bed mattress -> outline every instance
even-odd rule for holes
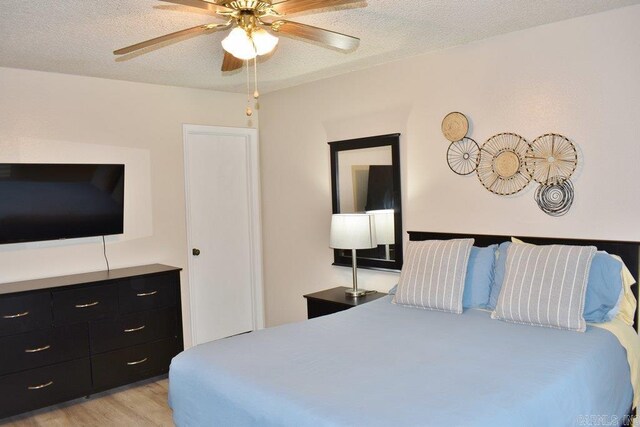
[[[398,306],[391,303],[391,296],[328,316],[259,331],[197,346],[177,355],[171,363],[169,397],[177,426],[489,426],[543,426],[585,425],[585,417],[598,416],[614,425],[628,413],[633,397],[626,352],[613,334],[606,330],[589,326],[585,333],[514,324],[490,319],[490,313],[480,310],[467,310],[461,315]]]

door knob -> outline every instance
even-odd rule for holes
[[[199,256],[201,252],[199,249],[195,248],[192,249],[192,254],[195,256]]]

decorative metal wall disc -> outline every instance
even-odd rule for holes
[[[560,183],[570,178],[573,174],[577,166],[577,151],[573,143],[565,137],[561,135],[550,133],[536,138],[530,145],[531,147],[527,153],[526,166],[533,179],[538,183],[548,185],[556,183]]]
[[[442,125],[442,131],[446,139],[453,142],[461,140],[467,135],[469,127],[468,121],[465,115],[459,112],[452,112],[447,115],[443,120]]]
[[[570,179],[566,179],[562,182],[548,185],[544,184],[540,185],[536,191],[534,196],[537,203],[541,210],[551,216],[561,216],[567,213],[571,207],[574,199],[574,188]]]
[[[530,146],[524,138],[514,133],[502,133],[489,138],[481,148],[479,153],[476,172],[480,181],[485,188],[495,194],[504,195],[514,194],[525,188],[531,179],[531,175],[525,166],[525,158]]]
[[[449,147],[447,153],[447,161],[450,168],[454,173],[461,175],[466,175],[470,174],[476,170],[479,147],[477,143],[472,139],[466,137],[459,141],[452,142]]]

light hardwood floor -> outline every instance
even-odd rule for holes
[[[168,382],[167,378],[160,378],[117,389],[92,396],[88,399],[82,398],[73,401],[9,418],[0,421],[0,425],[10,427],[28,427],[45,426],[49,427],[66,426],[166,426],[173,426],[171,409],[167,405]]]

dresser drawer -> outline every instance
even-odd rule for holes
[[[88,333],[86,323],[70,326],[53,328],[0,338],[0,375],[62,362],[89,356],[89,346]]]
[[[322,301],[307,299],[307,305],[308,319],[319,317],[335,313],[346,310],[351,308],[350,306],[329,301]]]
[[[53,315],[54,321],[57,325],[61,324],[85,321],[104,318],[117,313],[117,289],[114,283],[100,286],[94,286],[62,291],[53,291]]]
[[[164,309],[123,315],[119,319],[91,322],[90,329],[91,351],[95,354],[143,343],[176,336],[178,323],[177,312],[175,308]]]
[[[120,283],[118,289],[120,312],[130,312],[161,308],[175,305],[177,300],[177,293],[179,289],[179,275],[176,271],[171,273],[140,277],[135,277]]]
[[[51,308],[51,294],[47,291],[17,295],[0,297],[0,336],[4,336],[14,334],[50,327],[52,319]]]
[[[91,390],[91,371],[89,359],[87,358],[17,373],[0,377],[0,418],[37,408],[42,407],[89,394]]]
[[[97,391],[133,382],[168,372],[171,359],[179,352],[177,339],[171,338],[92,356],[92,363],[94,387]]]

